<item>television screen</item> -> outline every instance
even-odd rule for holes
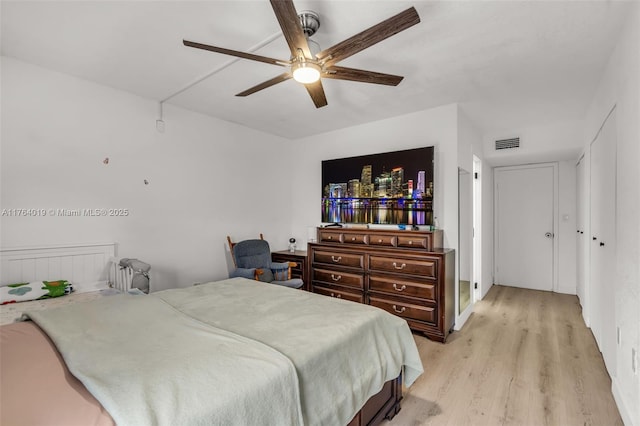
[[[421,148],[322,161],[322,222],[364,224],[384,224],[433,225],[433,202],[434,147]]]

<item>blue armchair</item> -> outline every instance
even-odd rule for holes
[[[303,281],[297,278],[291,279],[291,267],[296,266],[295,262],[284,262],[280,263],[271,261],[271,251],[268,242],[263,239],[263,235],[260,233],[260,239],[254,239],[241,241],[237,243],[232,242],[228,235],[227,238],[236,269],[230,275],[230,277],[243,277],[257,280],[268,283],[294,288],[301,288],[303,285]]]

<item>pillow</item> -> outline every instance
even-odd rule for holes
[[[58,280],[56,281],[41,281],[26,283],[11,284],[6,286],[0,287],[0,304],[5,304],[26,301],[51,298],[63,296],[72,292],[73,288],[71,283],[65,280]]]

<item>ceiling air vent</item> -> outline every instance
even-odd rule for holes
[[[519,148],[520,144],[520,139],[519,137],[517,138],[506,139],[500,140],[496,140],[495,143],[495,150],[511,149],[518,148]]]

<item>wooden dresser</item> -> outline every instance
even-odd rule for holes
[[[455,317],[454,300],[454,276],[455,250],[441,248],[443,239],[442,231],[415,231],[338,228],[318,228],[318,242],[308,244],[307,279],[308,289],[316,293],[372,305],[404,318],[412,329],[422,332],[431,339],[444,342],[454,324]]]

